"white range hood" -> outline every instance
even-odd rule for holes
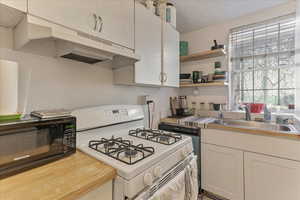
[[[131,65],[138,61],[140,58],[132,50],[115,45],[109,44],[94,37],[88,36],[86,34],[82,34],[59,25],[54,24],[27,14],[18,25],[14,28],[14,46],[16,50],[23,49],[32,50],[39,46],[39,52],[41,48],[47,48],[47,45],[42,45],[50,42],[54,43],[54,53],[56,57],[60,57],[90,64],[93,64],[106,61],[112,61],[114,67],[119,67]]]

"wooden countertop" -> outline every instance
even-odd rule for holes
[[[209,123],[211,124],[207,124],[207,128],[212,129],[216,129],[220,130],[237,132],[244,133],[260,135],[265,135],[269,136],[285,138],[287,139],[300,140],[300,136],[299,134],[295,134],[283,133],[275,131],[268,130],[254,129],[239,127],[227,125],[223,125],[219,124]]]
[[[76,199],[97,188],[103,184],[115,178],[116,174],[116,170],[113,168],[81,152],[77,150],[75,154],[65,158],[45,165],[4,179],[0,180],[0,200],[71,200]]]
[[[160,122],[172,124],[179,124],[179,119],[175,118],[168,117],[170,118],[164,118],[160,120]]]
[[[188,119],[195,116],[191,115],[190,116],[176,117],[168,117],[160,119],[161,124],[162,123],[175,124],[180,124],[180,121]]]

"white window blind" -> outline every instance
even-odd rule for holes
[[[229,47],[230,53],[231,85],[231,98],[232,106],[243,103],[262,103],[286,107],[290,105],[294,105],[295,99],[295,63],[294,59],[295,55],[295,14],[285,16],[255,24],[239,27],[231,30],[230,35],[230,43]]]

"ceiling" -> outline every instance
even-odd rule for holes
[[[278,5],[284,3],[288,2],[290,0],[170,0],[170,2],[174,3],[177,9],[177,22],[178,30],[183,33],[193,31],[209,25],[236,18],[240,16],[247,15],[260,10]]]

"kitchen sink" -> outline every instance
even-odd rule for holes
[[[293,125],[282,125],[271,123],[259,122],[253,121],[235,120],[225,120],[223,121],[217,121],[214,123],[220,124],[226,126],[231,126],[245,128],[251,129],[255,129],[280,132],[291,134],[300,134]]]

